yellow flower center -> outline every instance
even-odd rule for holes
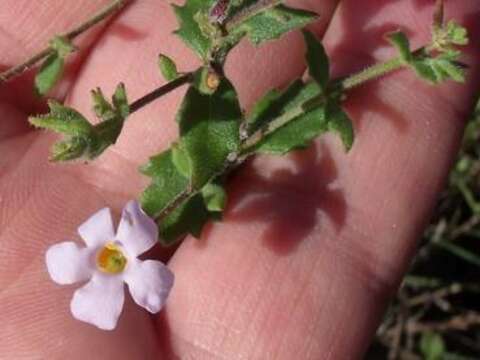
[[[110,274],[117,274],[122,272],[125,268],[127,263],[127,259],[124,255],[119,247],[114,244],[115,243],[110,242],[98,251],[96,261],[98,269],[103,272]]]

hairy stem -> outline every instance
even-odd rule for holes
[[[255,147],[259,143],[266,137],[280,128],[292,121],[310,108],[310,104],[318,104],[319,107],[326,99],[322,93],[307,100],[302,104],[284,113],[275,119],[269,122],[265,127],[258,130],[247,138],[242,145],[240,154],[244,155],[248,155]],[[396,57],[388,61],[374,65],[358,73],[352,75],[346,78],[334,80],[332,88],[339,88],[343,91],[350,90],[367,82],[378,78],[392,72],[400,69],[406,66],[405,62],[400,57]]]
[[[74,39],[78,36],[91,28],[113,14],[118,12],[133,0],[114,0],[114,1],[94,15],[85,22],[67,32],[63,36],[70,40]],[[0,84],[4,83],[13,78],[20,75],[38,63],[54,53],[54,51],[51,47],[47,47],[36,54],[21,64],[12,67],[0,74]]]
[[[170,92],[183,85],[189,83],[193,81],[193,73],[188,73],[183,75],[161,87],[158,88],[148,94],[137,100],[133,102],[130,106],[130,113],[134,113],[150,103],[165,95]]]
[[[389,73],[399,69],[405,66],[405,62],[399,57],[390,60],[386,62],[374,65],[356,74],[350,76],[340,81],[339,82],[342,89],[347,90],[354,88],[364,83],[381,77]]]

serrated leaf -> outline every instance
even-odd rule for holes
[[[34,126],[59,133],[66,136],[63,140],[53,146],[51,159],[54,161],[62,161],[73,160],[77,158],[83,158],[91,160],[99,156],[106,148],[115,143],[122,130],[125,119],[129,112],[128,102],[124,86],[121,83],[117,88],[112,100],[113,105],[108,102],[103,95],[100,89],[91,92],[94,104],[94,109],[97,115],[102,121],[95,125],[90,124],[86,118],[74,109],[64,106],[56,101],[49,101],[50,112],[46,114],[29,118],[30,123]]]
[[[438,334],[431,332],[423,332],[420,342],[420,349],[426,360],[441,360],[446,351],[445,345],[442,337]]]
[[[176,199],[180,194],[186,190],[189,182],[187,178],[182,175],[172,161],[172,151],[169,150],[149,159],[149,162],[140,169],[142,173],[152,178],[152,183],[141,195],[140,201],[145,212],[152,217],[157,217],[161,211]]]
[[[71,136],[90,136],[93,131],[93,126],[88,122],[84,116],[74,109],[65,106],[54,100],[49,100],[48,104],[50,111],[49,113],[37,116],[33,116],[29,118],[29,122],[36,127]]]
[[[272,8],[269,8],[251,17],[247,17],[245,21],[237,24],[230,32],[231,43],[237,43],[243,36],[247,36],[252,43],[256,45],[262,44],[263,42],[279,38],[284,34],[293,30],[302,28],[317,19],[318,15],[312,12],[303,10],[290,8],[283,5],[279,5]]]
[[[330,70],[329,59],[322,44],[316,38],[311,32],[304,30],[303,33],[305,41],[307,47],[306,58],[310,76],[312,79],[316,81],[323,93],[324,93],[327,87],[329,80],[329,72]]]
[[[352,122],[347,113],[337,104],[333,103],[329,103],[326,107],[325,114],[328,125],[329,130],[338,134],[344,145],[346,150],[348,151],[352,148],[354,140],[354,131],[353,127]]]
[[[211,49],[211,39],[207,36],[205,34],[200,25],[198,20],[201,15],[207,16],[209,10],[213,3],[213,0],[187,0],[183,6],[172,5],[180,26],[174,33],[181,38],[183,42],[198,54],[202,59],[207,60],[210,47]]]
[[[93,104],[93,109],[95,113],[98,118],[104,120],[109,119],[115,116],[115,112],[113,106],[108,102],[100,88],[98,88],[91,91],[91,95]]]
[[[188,178],[182,175],[173,161],[172,155],[172,151],[169,150],[149,159],[149,162],[140,169],[142,173],[152,178],[152,182],[148,188],[141,194],[140,201],[145,212],[150,216],[155,218],[178,198],[182,194],[189,189],[189,182]],[[198,237],[204,225],[209,219],[210,215],[205,205],[202,195],[192,193],[192,197],[187,197],[184,201],[177,206],[175,210],[159,221],[160,241],[163,245],[168,246],[172,244],[185,235],[190,234]]]
[[[190,87],[184,99],[177,116],[181,134],[180,143],[190,160],[191,170],[191,184],[194,189],[200,189],[217,174],[223,171],[228,156],[239,149],[239,126],[242,115],[236,92],[233,87],[227,79],[223,79],[215,92],[211,95],[203,94],[194,86]]]
[[[179,76],[178,72],[177,67],[174,61],[166,55],[160,54],[159,56],[158,63],[160,71],[164,79],[168,82],[175,80]]]
[[[456,53],[443,53],[434,58],[428,57],[414,60],[411,64],[418,75],[423,79],[433,84],[441,83],[447,80],[451,80],[462,83],[465,82],[465,70],[456,63],[456,60],[458,56]]]
[[[408,37],[401,31],[391,33],[387,34],[387,38],[395,47],[398,51],[402,60],[407,63],[411,63],[413,59],[413,56],[410,49],[410,43]]]
[[[221,184],[215,182],[211,182],[204,186],[201,192],[207,209],[212,212],[222,212],[225,207],[227,198],[227,194],[224,188]]]
[[[112,101],[113,107],[117,113],[120,118],[124,119],[128,117],[130,113],[130,109],[126,92],[125,85],[121,82],[117,87],[112,97]]]

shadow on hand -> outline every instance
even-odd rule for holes
[[[332,189],[330,185],[337,177],[337,171],[335,164],[326,147],[322,147],[320,155],[315,147],[293,153],[290,157],[293,163],[293,169],[285,167],[276,170],[268,176],[262,175],[251,168],[238,174],[233,181],[237,190],[232,193],[232,205],[226,217],[229,222],[258,222],[267,225],[262,237],[266,246],[278,254],[285,255],[295,250],[298,245],[318,226],[319,216],[326,215],[337,230],[344,224],[346,216],[346,204],[341,189]]]

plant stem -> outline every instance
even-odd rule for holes
[[[148,94],[137,100],[133,102],[130,106],[130,113],[133,113],[139,110],[145,106],[166,94],[185,84],[193,81],[193,73],[188,73],[154,90]]]
[[[377,64],[370,67],[356,74],[350,76],[342,80],[335,82],[340,84],[341,88],[344,90],[348,90],[356,87],[368,81],[376,79],[381,77],[389,73],[399,69],[405,66],[405,62],[399,57],[397,57],[386,62]]]
[[[265,127],[258,130],[247,138],[242,145],[240,152],[241,155],[248,155],[254,147],[266,137],[280,128],[284,126],[302,114],[309,111],[305,105],[313,103],[320,104],[327,99],[322,93],[307,100],[300,105],[284,113],[275,119],[269,122]],[[369,81],[376,79],[389,73],[400,69],[405,66],[405,63],[399,56],[388,61],[374,65],[360,72],[343,79],[338,79],[333,81],[332,89],[340,88],[343,92],[361,85]]]
[[[81,34],[102,21],[111,15],[119,11],[127,5],[131,0],[114,0],[114,1],[94,15],[90,19],[62,35],[71,41]],[[22,74],[22,73],[54,53],[54,51],[51,47],[47,47],[36,54],[21,64],[12,67],[1,73],[0,74],[0,84],[4,83],[13,78]]]

